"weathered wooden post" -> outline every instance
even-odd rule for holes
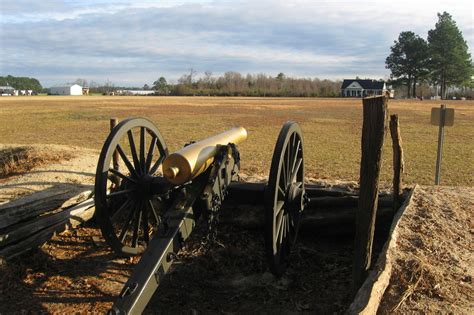
[[[113,159],[113,168],[118,171],[119,169],[119,156],[118,151],[114,151],[112,159]],[[116,118],[110,118],[110,132],[118,123],[118,119]]]
[[[378,186],[383,144],[386,130],[386,124],[388,112],[387,109],[388,98],[385,96],[377,96],[363,99],[363,121],[361,151],[360,185],[359,202],[356,219],[356,231],[354,248],[353,279],[353,291],[354,295],[360,287],[367,276],[367,272],[370,267],[374,231],[378,199]]]
[[[117,150],[115,150],[112,157],[113,169],[119,171],[119,154]],[[111,180],[113,183],[113,188],[118,187],[116,186],[120,185],[120,179],[118,176],[114,175],[113,174]],[[110,118],[110,131],[112,131],[114,127],[118,124],[118,119],[116,118]]]
[[[404,169],[404,157],[402,145],[402,141],[400,133],[398,115],[390,115],[390,131],[392,140],[393,154],[393,170],[394,174],[393,181],[393,207],[394,213],[400,207],[401,193],[402,182],[401,175]]]

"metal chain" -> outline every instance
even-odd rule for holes
[[[212,195],[210,209],[208,209],[207,218],[208,231],[206,236],[202,243],[202,247],[204,248],[204,251],[208,251],[213,244],[223,245],[218,242],[217,239],[219,219],[220,210],[222,201],[217,193],[213,191]],[[232,153],[235,163],[231,172],[231,176],[238,176],[240,156],[238,150],[234,144],[230,144],[232,149]],[[228,192],[226,188],[221,192],[224,199]],[[230,160],[226,159],[224,163],[228,164]],[[216,180],[220,180],[217,177]]]
[[[205,237],[202,242],[202,247],[206,253],[209,250],[213,244],[217,243],[217,228],[219,221],[219,213],[220,207],[219,198],[217,194],[213,193],[211,201],[211,207],[207,214],[207,225],[208,229]]]

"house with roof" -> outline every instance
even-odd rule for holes
[[[9,86],[0,86],[0,95],[3,96],[7,96],[14,95],[14,93],[15,89],[13,87]]]
[[[379,95],[383,95],[387,90],[385,81],[379,81],[367,79],[344,79],[341,88],[341,97],[363,97]]]

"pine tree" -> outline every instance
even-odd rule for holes
[[[407,95],[410,96],[416,97],[416,86],[418,81],[425,79],[428,74],[429,57],[428,50],[428,46],[425,40],[414,33],[410,31],[400,32],[398,39],[391,48],[391,54],[386,59],[386,68],[391,69],[391,76],[407,84]]]
[[[444,100],[447,96],[447,88],[450,86],[463,86],[469,84],[472,73],[472,65],[471,56],[468,50],[468,46],[456,24],[452,17],[449,13],[445,12],[442,14],[438,13],[438,21],[433,29],[428,32],[428,40],[431,59],[431,74],[433,82],[441,86],[441,95]]]

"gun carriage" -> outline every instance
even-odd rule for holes
[[[221,206],[237,180],[241,160],[237,145],[248,137],[245,128],[237,127],[198,142],[188,144],[176,152],[169,154],[166,144],[157,127],[149,120],[142,118],[131,118],[123,121],[112,130],[104,144],[98,162],[95,185],[96,218],[106,241],[118,255],[143,255],[110,311],[113,314],[136,314],[142,312],[172,264],[176,254],[190,235],[200,216],[207,218],[209,240],[216,231],[216,224]],[[279,277],[287,267],[291,246],[295,241],[301,216],[307,200],[304,183],[303,139],[300,127],[294,122],[286,122],[280,131],[273,154],[268,182],[264,191],[265,217],[265,241],[266,255],[270,271]]]

